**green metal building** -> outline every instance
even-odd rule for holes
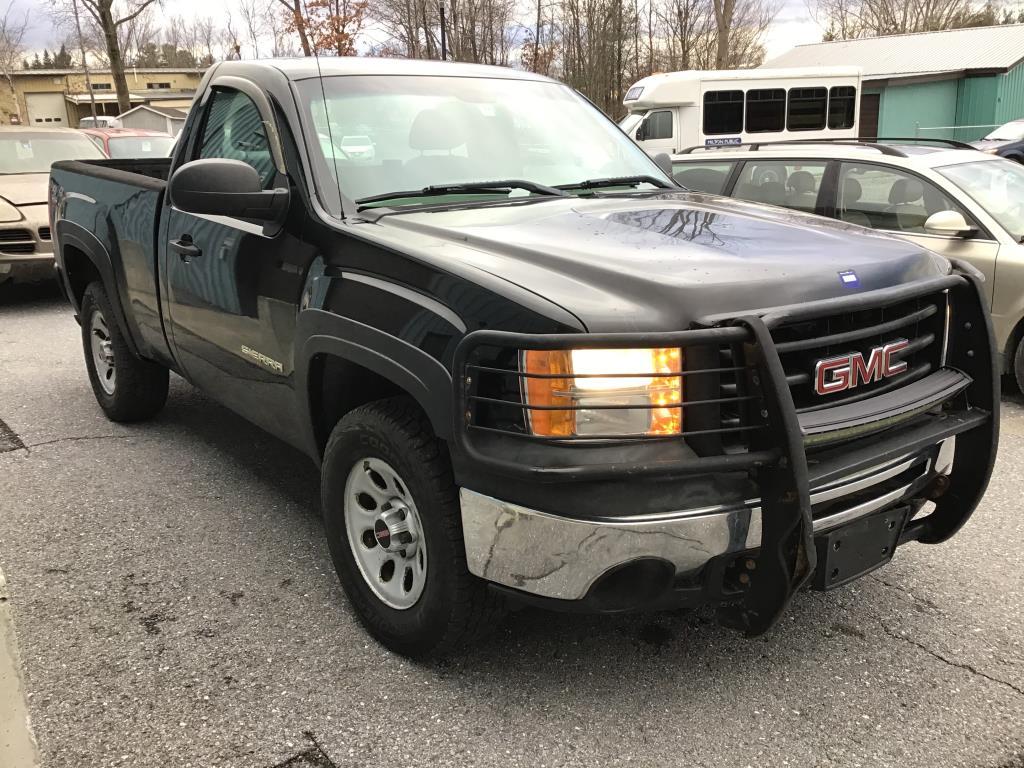
[[[977,139],[1003,123],[1024,117],[1024,24],[1015,24],[801,45],[763,64],[764,68],[850,65],[859,67],[864,75],[859,118],[861,138],[921,136],[927,138]]]

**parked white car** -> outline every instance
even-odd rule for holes
[[[1024,390],[1024,165],[975,150],[967,144],[934,140],[912,143],[847,141],[836,142],[754,144],[734,151],[694,149],[672,157],[674,179],[686,188],[817,214],[910,239],[946,257],[967,261],[984,274],[997,345],[1003,356],[1003,373],[1014,373],[1018,384]]]

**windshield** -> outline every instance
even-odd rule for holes
[[[88,159],[104,159],[103,153],[84,135],[69,131],[68,133],[36,133],[30,132],[0,133],[0,174],[48,173],[52,163],[61,160]]]
[[[936,170],[962,189],[1019,242],[1024,236],[1024,166],[1008,160],[997,159],[986,161],[978,161],[936,168]]]
[[[513,79],[416,76],[354,76],[324,78],[311,80],[298,83],[305,104],[307,141],[314,154],[314,173],[327,209],[340,214],[337,187],[350,200],[427,187],[515,179],[550,186],[573,184],[593,178],[645,175],[668,180],[651,159],[597,110],[571,89],[556,83]],[[425,204],[423,198],[409,198],[403,204]],[[443,195],[429,199],[431,204],[448,202]],[[530,194],[516,189],[508,194]]]
[[[158,136],[147,137],[143,136],[110,138],[108,142],[109,153],[111,158],[127,158],[168,157],[173,145],[173,138],[168,136],[164,137]]]
[[[644,115],[640,113],[630,113],[619,122],[619,126],[623,132],[630,136],[632,136],[635,129],[643,119]]]
[[[1002,126],[984,137],[987,140],[1016,141],[1024,139],[1024,121],[1013,121]]]

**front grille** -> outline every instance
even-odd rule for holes
[[[6,230],[0,230],[0,252],[7,254],[29,254],[35,252],[35,242],[31,232],[26,229],[8,229]]]
[[[40,240],[48,241],[51,240],[51,232],[50,227],[44,226],[40,227],[38,231]]]
[[[33,239],[31,232],[26,229],[0,229],[0,243],[5,243],[15,241],[32,241]]]
[[[771,331],[798,411],[811,411],[856,401],[901,387],[926,376],[941,367],[946,319],[947,294],[943,292],[911,299],[887,306],[865,309],[782,325]],[[817,394],[813,385],[817,361],[850,353],[859,353],[868,361],[872,349],[902,339],[910,342],[906,349],[894,356],[894,360],[906,362],[908,366],[903,373],[873,381],[860,383],[854,388],[826,395]]]

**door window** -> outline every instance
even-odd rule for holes
[[[662,111],[652,112],[645,118],[643,130],[643,140],[671,139],[673,135],[673,124],[671,111],[663,110]]]
[[[899,169],[868,163],[843,162],[840,169],[836,210],[837,217],[845,221],[872,228],[899,232],[925,234],[924,223],[931,214],[946,210],[958,211],[969,222],[973,221],[966,211],[931,183],[915,175]]]
[[[826,161],[818,162],[759,160],[746,162],[737,181],[733,196],[742,199],[814,213],[826,165]]]
[[[673,164],[673,176],[676,181],[687,189],[714,194],[722,194],[734,164],[729,162],[705,163],[693,163],[688,162]]]
[[[275,173],[274,165],[262,117],[252,100],[241,92],[229,89],[217,89],[212,93],[207,109],[205,121],[199,144],[198,158],[219,158],[240,160],[252,166],[259,174],[264,190],[272,183]]]

